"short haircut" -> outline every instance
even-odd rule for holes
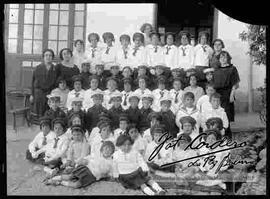
[[[193,93],[191,92],[186,92],[183,97],[184,100],[188,97],[194,100],[195,100],[195,97]]]
[[[143,34],[144,33],[146,26],[150,26],[151,27],[151,31],[153,31],[153,26],[149,23],[145,23],[141,26],[140,30]]]
[[[115,39],[113,33],[109,32],[104,32],[106,33],[103,33],[102,37],[104,41],[105,44],[107,38],[111,38],[113,42],[114,40],[115,42]]]
[[[222,137],[222,136],[219,130],[215,129],[210,129],[212,130],[207,130],[203,133],[206,133],[205,137],[204,135],[204,140],[206,140],[208,136],[213,135],[216,137],[216,140],[220,140]]]
[[[129,135],[123,134],[119,136],[116,141],[116,146],[119,147],[123,145],[127,140],[130,141],[131,145],[133,144],[133,141]]]
[[[165,42],[167,39],[167,37],[171,35],[172,36],[174,41],[175,41],[175,34],[171,32],[167,32],[165,35]]]
[[[103,148],[106,147],[110,147],[112,150],[112,154],[113,154],[115,150],[115,146],[114,146],[113,142],[109,141],[104,141],[100,149],[100,151],[103,151]]]
[[[84,41],[80,39],[76,39],[78,40],[75,40],[74,44],[75,48],[78,42],[79,43],[83,45],[84,47]]]
[[[95,36],[93,37],[97,37],[96,38],[99,43],[100,39],[100,38],[98,34],[96,33],[90,33],[88,36],[88,40],[90,43],[90,37]]]
[[[65,48],[61,49],[61,51],[59,52],[59,56],[62,61],[63,59],[63,54],[62,56],[63,52],[63,51],[67,50],[71,55],[72,58],[73,55],[72,50],[69,48]]]
[[[51,49],[44,49],[42,53],[42,55],[43,59],[46,52],[50,52],[52,55],[52,59],[54,59],[55,55],[53,50]]]
[[[81,122],[81,126],[84,126],[84,124],[82,116],[80,114],[76,114],[76,113],[72,115],[71,115],[68,121],[68,126],[71,127],[72,125],[72,123],[75,118],[79,118]]]
[[[180,139],[183,140],[189,143],[193,140],[192,139],[188,134],[184,133],[179,136],[183,137]],[[180,142],[179,143],[178,141],[177,146],[180,146]]]
[[[213,93],[210,97],[210,103],[213,98],[220,99],[221,99],[221,95],[218,93],[217,92]]]
[[[134,42],[136,38],[139,37],[142,43],[144,43],[144,35],[141,33],[137,32],[133,34],[133,40]]]
[[[215,42],[217,42],[217,41],[221,43],[223,49],[224,48],[225,48],[224,42],[220,39],[216,39],[212,42],[212,46],[214,46]]]
[[[131,39],[130,36],[126,34],[122,34],[124,35],[121,35],[119,40],[120,42],[125,39],[126,41],[127,39],[130,43]]]
[[[230,65],[231,64],[231,60],[232,58],[230,54],[226,51],[221,51],[220,55],[219,53],[219,60],[220,58],[220,57],[226,55],[227,59],[227,61]]]

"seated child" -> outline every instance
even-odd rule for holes
[[[183,134],[185,134],[191,137],[192,140],[196,138],[199,135],[197,131],[196,130],[196,121],[193,117],[189,116],[183,116],[181,119],[180,117],[181,129],[180,133],[177,134],[177,138],[178,137]]]
[[[196,121],[196,130],[198,134],[199,132],[201,116],[199,111],[194,104],[194,94],[191,92],[186,92],[183,97],[183,104],[178,111],[176,115],[176,119],[175,122],[178,127],[179,127],[180,133],[182,130],[180,120],[181,117],[185,116],[189,116],[193,117]]]
[[[80,160],[77,167],[73,170],[71,174],[59,175],[54,177],[50,179],[45,183],[48,185],[50,184],[55,185],[61,185],[74,188],[81,188],[86,187],[97,181],[98,181],[103,178],[105,178],[109,176],[112,176],[112,169],[113,171],[112,162],[113,162],[112,158],[115,148],[113,143],[109,141],[105,141],[102,145],[100,149],[100,156],[94,156],[90,155],[83,158],[85,159]]]
[[[149,169],[142,156],[138,151],[132,149],[133,142],[130,136],[126,135],[121,135],[117,138],[116,145],[121,150],[116,151],[113,156],[113,174],[114,178],[118,178],[121,184],[127,189],[141,189],[145,194],[150,195],[155,195],[154,189],[158,194],[164,194],[165,192],[155,181],[151,180],[151,178],[148,174]],[[151,188],[147,186],[149,184]]]
[[[134,83],[136,88],[140,87],[139,86],[138,84],[139,82],[139,78],[140,76],[144,76],[148,77],[147,82],[147,87],[150,88],[151,88],[151,86],[153,82],[151,80],[151,75],[148,70],[147,64],[142,64],[144,65],[140,65],[139,64],[138,69],[134,69],[134,80],[135,78]]]
[[[151,133],[151,132],[156,125],[160,125],[162,120],[162,116],[158,113],[157,112],[153,112],[148,115],[148,119],[150,122],[150,128],[148,128],[148,129],[144,131],[143,135],[143,139],[147,142],[145,143],[150,143],[153,139]]]
[[[185,75],[183,79],[183,88],[185,88],[189,86],[190,84],[190,76],[194,74],[196,74],[196,69],[194,68],[190,68],[185,71]]]
[[[204,91],[202,87],[197,86],[197,78],[196,74],[191,75],[189,78],[190,78],[189,80],[190,86],[187,87],[183,90],[186,92],[192,92],[194,95],[194,104],[196,105],[199,98],[204,95]]]
[[[113,63],[111,64],[110,65],[110,75],[111,73],[110,77],[112,77],[116,79],[117,81],[117,86],[118,90],[122,91],[123,89],[122,84],[121,86],[121,81],[120,81],[123,77],[123,76],[120,72],[120,68],[118,63]]]
[[[146,143],[144,139],[142,137],[138,130],[134,125],[130,125],[128,132],[128,134],[131,138],[133,142],[133,150],[137,150],[144,158],[144,155],[146,147]]]
[[[206,123],[207,119],[214,117],[218,117],[222,119],[224,129],[226,130],[228,128],[229,124],[227,115],[223,108],[220,105],[220,94],[216,93],[215,93],[210,96],[210,102],[212,106],[211,109],[205,111],[202,115],[202,126],[203,130],[206,130]],[[221,131],[222,135],[226,134],[225,133],[225,131]]]
[[[123,79],[122,80],[122,81],[124,89],[121,93],[123,97],[122,98],[122,102],[121,104],[124,110],[127,110],[128,109],[130,105],[128,101],[128,98],[129,96],[132,92],[132,79],[130,78],[125,78]]]
[[[152,92],[147,88],[149,79],[148,78],[147,76],[140,76],[136,79],[138,80],[138,84],[139,88],[134,91],[134,94],[138,96],[142,96],[144,94],[152,94]],[[142,106],[142,102],[139,103],[139,108],[143,107]]]
[[[100,64],[96,64],[95,68],[97,77],[99,78],[99,83],[98,88],[102,90],[103,92],[106,88],[106,85],[107,79],[109,76],[110,75],[108,71],[104,71],[104,64],[102,63],[98,63]]]
[[[40,118],[40,128],[41,132],[39,132],[31,142],[28,147],[28,149],[26,152],[26,159],[27,159],[32,162],[36,163],[41,164],[44,162],[45,153],[44,152],[44,148],[49,142],[53,142],[53,141],[56,136],[54,132],[52,131],[51,130],[51,119],[48,117],[45,116]]]
[[[169,93],[172,98],[173,98],[172,103],[171,109],[174,114],[176,114],[182,104],[182,100],[184,93],[184,91],[182,89],[182,80],[179,78],[175,78],[173,81],[173,89],[171,89]]]
[[[129,122],[128,118],[126,114],[121,114],[119,118],[119,128],[118,128],[114,130],[114,134],[115,140],[121,135],[123,134],[127,134],[128,132]]]
[[[83,64],[82,62],[82,70],[80,75],[82,79],[82,88],[86,90],[89,89],[89,77],[91,76],[90,69],[90,63],[88,63],[84,62]]]
[[[206,122],[207,130],[212,129],[218,129],[220,131],[224,130],[223,126],[223,122],[221,118],[215,117],[211,117],[213,118],[209,118]]]
[[[167,149],[165,148],[166,144],[165,143],[161,149],[160,149],[158,153],[154,152],[157,147],[162,143],[167,136],[163,136],[165,133],[164,127],[163,127],[159,125],[155,125],[151,130],[151,134],[153,139],[154,140],[147,144],[144,158],[148,165],[154,173],[157,169],[158,170],[169,172],[174,172],[174,165],[164,168],[160,167],[164,164],[172,162],[172,152],[173,152],[172,148]],[[162,139],[160,141],[161,135],[162,137],[163,135]]]
[[[94,105],[93,99],[92,98],[93,94],[101,92],[101,91],[98,87],[99,83],[99,79],[97,75],[93,75],[89,77],[90,87],[90,88],[85,91],[85,93],[83,103],[83,109],[86,111]]]
[[[126,115],[127,113],[130,123],[131,123],[135,124],[137,128],[140,128],[140,122],[142,118],[141,112],[140,111],[138,107],[138,106],[140,99],[139,94],[138,96],[135,92],[133,93],[129,96],[128,102],[129,100],[130,105],[129,109],[126,110]]]
[[[94,105],[90,108],[87,110],[86,115],[86,128],[90,133],[94,127],[96,127],[99,120],[99,115],[104,112],[105,113],[107,113],[108,112],[106,108],[102,105],[103,101],[103,92],[102,91],[96,92],[90,97],[93,99]]]
[[[160,64],[159,64],[154,67],[156,69],[152,70],[151,69],[150,72],[152,71],[152,73],[151,73],[153,76],[152,80],[153,82],[153,84],[151,88],[153,90],[158,88],[158,86],[156,82],[158,81],[158,79],[160,76],[164,76],[166,80],[169,80],[170,74],[169,68],[168,68],[162,63]],[[165,89],[168,89],[170,85],[169,86],[169,81],[166,81],[165,84]],[[153,72],[155,73],[153,74],[152,74]]]
[[[67,96],[69,92],[69,90],[66,85],[66,80],[64,78],[60,77],[59,79],[58,77],[57,84],[59,86],[51,91],[51,95],[60,96],[60,102],[59,106],[61,110],[63,110],[66,114],[67,110],[66,106]]]
[[[160,100],[164,97],[169,95],[169,91],[166,89],[165,88],[165,84],[166,80],[164,76],[160,76],[157,78],[157,82],[158,88],[154,90],[153,91],[152,93],[154,97],[154,101],[152,107],[153,110],[157,112],[160,111],[161,107],[160,106]]]
[[[83,89],[82,88],[82,78],[78,75],[72,77],[73,81],[73,83],[74,89],[69,92],[67,98],[66,108],[69,110],[73,109],[72,108],[72,99],[75,97],[79,97],[83,99],[84,99],[85,90]]]
[[[140,109],[142,117],[141,121],[140,122],[140,127],[139,131],[142,132],[143,132],[150,127],[150,121],[148,119],[148,115],[152,113],[153,111],[151,107],[151,106],[153,102],[154,96],[151,94],[146,94],[145,92],[145,94],[141,96],[142,101],[142,105],[143,105],[141,109]]]
[[[169,89],[173,89],[173,85],[174,79],[181,79],[181,83],[182,82],[185,76],[185,73],[183,69],[177,68],[175,68],[171,70],[171,75],[168,81],[169,81],[170,85],[169,84]]]
[[[71,116],[75,113],[80,115],[84,124],[85,124],[86,117],[86,113],[82,110],[82,104],[83,98],[77,97],[73,97],[71,100],[71,104],[72,108],[67,112],[67,117],[69,120]]]
[[[108,113],[111,120],[112,128],[112,130],[115,130],[119,125],[119,119],[120,115],[124,113],[124,110],[121,105],[122,99],[122,94],[120,93],[116,93],[112,95],[111,96],[109,103],[110,105],[112,102],[113,106],[109,109]]]
[[[53,120],[58,117],[60,117],[65,118],[66,116],[65,112],[59,107],[60,103],[60,96],[56,96],[56,94],[49,94],[51,95],[47,95],[48,100],[48,104],[50,108],[50,109],[45,112],[44,116],[48,117],[52,120]]]
[[[117,89],[117,80],[115,78],[111,77],[109,79],[108,77],[107,84],[107,90],[104,91],[104,106],[108,111],[112,106],[113,105],[109,103],[111,96],[111,95],[116,94],[121,92],[118,90]]]
[[[214,68],[210,68],[212,67],[208,68],[207,68],[203,70],[204,75],[205,73],[206,83],[205,81],[203,89],[206,90],[206,85],[209,84],[213,84],[214,82],[213,78]]]
[[[210,109],[211,109],[212,106],[210,102],[210,96],[214,93],[216,92],[213,84],[206,84],[206,95],[201,96],[198,101],[196,107],[197,105],[197,108],[200,112],[201,114]]]

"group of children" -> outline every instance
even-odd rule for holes
[[[166,34],[167,45],[163,47],[159,46],[159,33],[152,33],[150,37],[153,44],[143,47],[143,36],[140,32],[133,35],[134,48],[130,48],[130,36],[121,34],[120,41],[123,49],[115,49],[113,45],[114,38],[113,33],[103,33],[104,42],[108,45],[104,53],[98,45],[99,37],[96,33],[89,34],[88,38],[90,45],[87,58],[75,58],[81,65],[81,73],[72,77],[73,85],[67,87],[67,80],[63,77],[58,78],[57,87],[47,96],[50,109],[46,111],[44,117],[40,118],[40,132],[29,145],[26,156],[28,160],[45,165],[45,171],[51,175],[45,180],[46,184],[60,185],[78,188],[87,186],[97,181],[108,177],[116,179],[126,188],[137,189],[141,188],[143,192],[149,195],[164,194],[164,190],[150,177],[149,173],[159,171],[173,173],[185,183],[187,178],[196,176],[200,170],[213,178],[213,173],[211,169],[196,167],[189,167],[187,162],[179,163],[175,165],[163,168],[162,165],[181,159],[200,154],[200,150],[184,150],[186,146],[202,132],[207,132],[205,136],[201,139],[212,143],[222,138],[226,133],[229,123],[226,113],[220,104],[221,95],[216,92],[213,80],[214,69],[209,67],[209,60],[213,53],[211,47],[206,44],[208,38],[205,32],[199,35],[199,44],[194,48],[189,45],[189,33],[181,32],[181,46],[177,47],[173,45],[174,34]],[[154,158],[149,158],[165,137],[165,133],[175,139],[182,137],[176,148],[162,148]],[[81,41],[77,41],[75,45],[82,45]]]

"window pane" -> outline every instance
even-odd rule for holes
[[[32,9],[34,8],[34,4],[25,4],[25,8]]]
[[[69,10],[69,4],[60,4],[60,10]]]
[[[69,21],[68,13],[69,15],[68,11],[61,11],[60,14],[60,23],[58,24],[63,25],[68,25],[68,19]]]
[[[43,37],[43,26],[41,25],[35,25],[34,28],[34,39],[42,39]]]
[[[57,55],[59,53],[61,49],[66,48],[67,48],[67,41],[59,41],[58,44],[58,50]]]
[[[43,15],[44,11],[40,10],[36,10],[35,13],[35,24],[43,24],[43,19],[44,13]]]
[[[58,11],[59,7],[59,4],[50,4],[50,9],[57,9]]]
[[[32,33],[33,29],[33,25],[24,25],[24,39],[32,39],[32,35],[34,35]]]
[[[33,54],[42,54],[42,41],[40,41],[34,40],[33,43]]]
[[[49,26],[49,40],[57,40],[58,27],[56,26]]]
[[[35,9],[44,9],[44,4],[35,4]]]
[[[83,27],[75,27],[74,30],[74,40],[79,39],[83,39]]]
[[[24,40],[23,45],[23,53],[26,54],[32,54],[32,40]]]
[[[19,4],[9,4],[9,7],[12,8],[19,8]]]
[[[11,53],[17,53],[17,39],[9,39],[8,42],[8,52]]]
[[[22,64],[23,67],[31,67],[32,66],[32,62],[30,61],[23,61]]]
[[[18,9],[10,9],[9,19],[9,23],[18,23]]]
[[[50,11],[49,16],[50,20],[49,18],[49,23],[52,24],[57,25],[58,23],[58,11]]]
[[[60,26],[59,29],[59,35],[58,40],[67,40],[68,38],[68,27]]]
[[[33,22],[33,10],[25,10],[24,21],[24,23],[32,24]]]
[[[56,53],[57,47],[57,41],[48,41],[48,48],[53,50],[54,52],[55,53]]]
[[[83,25],[84,23],[84,12],[75,12],[75,25]]]
[[[9,24],[9,38],[17,38],[18,36],[18,24]]]
[[[84,6],[86,5],[82,4],[75,4],[75,10],[84,10]]]

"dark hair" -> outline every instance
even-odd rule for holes
[[[128,40],[130,42],[131,39],[129,35],[125,34],[121,35],[119,40],[120,42],[124,39]]]
[[[68,126],[71,127],[72,125],[73,120],[76,116],[77,117],[81,120],[81,126],[84,126],[83,117],[79,114],[76,113],[72,114],[69,118],[68,122]]]
[[[153,31],[153,26],[149,23],[145,23],[141,26],[140,30],[143,34],[144,33],[146,26],[150,26],[151,27],[151,31]]]
[[[112,41],[116,41],[115,40],[113,33],[109,32],[104,32],[106,33],[103,33],[102,37],[104,41],[105,44],[106,41],[107,36],[108,37],[112,38]]]
[[[65,82],[66,84],[66,81],[61,75],[57,80],[56,82],[59,87],[59,84]]]
[[[230,54],[226,51],[221,51],[220,55],[219,53],[219,60],[220,58],[220,57],[226,55],[227,59],[227,61],[230,65],[231,64],[231,60],[232,58]]]
[[[217,92],[213,93],[210,97],[210,101],[214,98],[221,99],[221,95],[218,93]]]
[[[56,123],[61,124],[61,125],[63,128],[64,133],[66,130],[66,118],[60,118],[62,117],[58,118],[60,117],[56,118],[52,121],[52,125],[53,129]]]
[[[204,35],[205,35],[208,42],[209,40],[209,33],[205,31],[203,31],[199,33],[198,40],[200,44],[201,36]]]
[[[90,33],[88,36],[88,40],[90,43],[90,38],[91,36],[95,36],[96,37],[98,42],[100,41],[100,38],[98,34],[96,33]]]
[[[55,55],[53,50],[51,49],[44,49],[42,53],[42,57],[43,59],[46,52],[50,52],[52,55],[52,59],[54,59]]]
[[[186,92],[183,97],[184,100],[188,97],[194,100],[195,98],[194,94],[191,92]]]
[[[116,141],[116,146],[119,147],[123,145],[127,140],[130,141],[131,145],[133,145],[133,141],[129,135],[123,134],[119,136],[118,137]]]
[[[133,38],[132,38],[134,42],[135,38],[139,37],[140,38],[142,43],[144,43],[144,35],[141,33],[137,32],[133,34]]]
[[[198,76],[195,74],[191,74],[189,77],[189,82],[192,76],[196,78],[197,82],[198,80]]]
[[[165,41],[166,41],[168,36],[171,35],[172,36],[174,41],[175,41],[175,34],[171,32],[167,32],[165,35]]]
[[[215,129],[210,129],[212,130],[207,130],[203,133],[206,133],[206,135],[202,137],[204,137],[204,140],[206,140],[208,136],[212,135],[213,134],[216,138],[216,140],[220,140],[222,137],[222,136],[219,130]]]
[[[215,85],[212,83],[207,83],[205,87],[207,89],[209,87],[211,87],[215,89]]]
[[[181,140],[184,140],[189,143],[192,141],[192,138],[190,137],[191,136],[185,133],[184,133],[180,135],[182,138]],[[177,144],[178,148],[180,146],[180,142],[178,142]]]
[[[84,47],[84,41],[80,39],[76,39],[78,40],[75,40],[74,44],[75,48],[78,42],[79,43],[83,45]]]
[[[115,146],[114,146],[113,142],[109,141],[104,141],[100,149],[100,151],[102,151],[104,147],[108,146],[109,147],[112,149],[112,154],[113,154],[115,150]]]
[[[189,43],[191,39],[191,36],[189,32],[187,31],[183,31],[185,30],[181,31],[178,33],[178,38],[181,40],[184,35],[187,37]]]
[[[212,43],[212,47],[214,47],[215,42],[219,41],[221,44],[223,49],[224,48],[225,48],[224,42],[220,39],[215,39]]]
[[[67,50],[71,55],[72,58],[73,54],[71,50],[72,49],[66,48],[64,48],[60,50],[59,55],[60,59],[63,60],[63,54],[62,56],[63,51]]]

